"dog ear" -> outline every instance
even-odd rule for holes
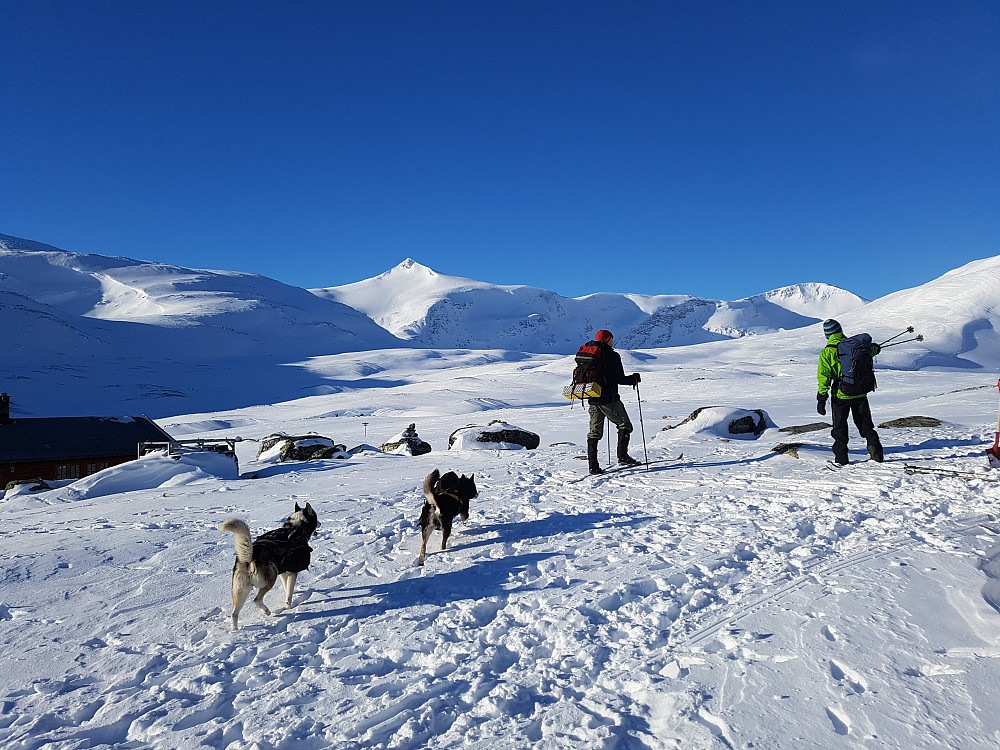
[[[295,511],[298,512],[302,510],[297,502],[295,504]]]

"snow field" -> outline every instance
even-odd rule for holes
[[[175,418],[164,426],[177,437],[240,435],[240,480],[181,463],[175,476],[152,464],[144,479],[136,464],[90,483],[113,491],[93,497],[72,486],[1,501],[0,537],[7,552],[0,619],[3,646],[0,742],[4,747],[475,748],[994,747],[1000,734],[997,692],[1000,618],[993,604],[1000,487],[984,469],[996,396],[976,373],[887,373],[873,403],[877,421],[916,413],[945,418],[942,427],[883,431],[887,462],[873,465],[854,435],[851,467],[830,470],[828,431],[789,436],[770,428],[757,440],[720,438],[717,422],[677,436],[659,431],[665,413],[673,425],[699,406],[762,408],[780,426],[814,421],[808,361],[769,367],[738,352],[733,359],[683,366],[647,358],[642,388],[649,459],[681,459],[585,478],[583,412],[550,403],[566,368],[550,357],[531,362],[466,357],[462,370],[426,370],[424,382],[307,398],[279,405]],[[239,515],[256,534],[279,525],[295,504],[309,501],[321,516],[311,569],[300,576],[293,608],[269,618],[247,606],[238,632],[228,631],[232,537],[216,529],[223,519]],[[256,439],[276,431],[317,432],[349,445],[377,441],[413,421],[435,452],[416,458],[365,452],[345,460],[274,464],[256,461]],[[443,553],[432,535],[425,567],[418,569],[420,482],[434,467],[475,474],[481,495]],[[538,451],[446,451],[447,437],[456,427],[496,418],[543,435]],[[980,479],[905,474],[909,462],[983,472]],[[367,352],[382,378],[394,379],[391,357]],[[798,459],[770,451],[787,440],[799,442]],[[634,393],[623,394],[630,416],[638,422]],[[345,367],[345,355],[314,365]],[[643,455],[637,431],[632,453]]]

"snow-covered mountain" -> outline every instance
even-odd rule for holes
[[[502,286],[441,274],[408,258],[394,269],[371,279],[343,286],[311,290],[319,296],[334,300],[363,312],[394,335],[419,346],[444,347],[507,348],[538,352],[569,353],[601,327],[614,330],[618,346],[629,348],[647,348],[700,343],[803,327],[865,305],[865,300],[851,293],[825,284],[814,283],[794,285],[733,302],[705,299],[684,295],[593,294],[578,298],[566,298],[548,290],[527,286]]]
[[[847,332],[869,331],[879,341],[910,326],[925,338],[920,342],[914,341],[895,348],[887,348],[879,357],[879,363],[907,369],[921,369],[929,367],[1000,370],[1000,255],[966,264],[920,286],[892,293],[858,309],[847,312],[838,317]]]
[[[166,264],[61,251],[53,247],[0,235],[0,292],[20,294],[63,318],[146,325],[144,336],[163,329],[190,329],[189,337],[205,336],[211,340],[217,357],[256,352],[265,344],[269,352],[285,349],[298,350],[305,341],[305,353],[316,353],[317,342],[329,353],[384,347],[398,343],[357,310],[263,276],[237,272],[187,269]]]
[[[385,366],[359,363],[332,372],[316,363],[334,354],[423,348],[492,350],[494,360],[536,352],[566,356],[600,327],[614,330],[618,349],[631,350],[710,344],[703,356],[711,356],[717,346],[768,347],[778,356],[812,355],[823,340],[817,321],[837,316],[848,331],[868,330],[879,341],[912,324],[925,340],[884,351],[878,365],[909,370],[933,366],[1000,369],[1000,257],[974,262],[915,289],[901,291],[869,303],[850,293],[824,284],[801,284],[730,302],[680,295],[594,294],[574,299],[529,286],[500,286],[441,274],[410,260],[371,280],[311,292],[253,274],[189,269],[158,263],[69,252],[0,234],[0,328],[4,332],[0,374],[0,391],[11,393],[15,415],[146,413],[155,416],[264,404],[379,385]],[[770,334],[766,344],[750,334]],[[443,367],[456,356],[453,352],[442,357]],[[688,353],[689,362],[703,354]]]
[[[0,319],[4,356],[0,362],[0,389],[10,393],[21,414],[149,413],[154,415],[212,407],[216,403],[235,405],[266,402],[313,391],[315,378],[287,365],[316,355],[395,347],[402,343],[357,310],[262,276],[224,271],[196,270],[137,260],[65,252],[43,244],[0,235]]]

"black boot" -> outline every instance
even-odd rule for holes
[[[835,463],[842,465],[847,465],[849,462],[848,444],[835,440],[832,448]]]
[[[599,463],[597,455],[599,439],[592,439],[588,438],[587,443],[587,455],[589,466],[589,474],[603,474],[604,472]]]
[[[628,446],[631,432],[619,431],[618,436],[617,455],[619,465],[630,466],[639,465],[641,462],[628,455]]]
[[[884,453],[882,445],[878,442],[868,443],[867,449],[871,460],[881,463],[884,461]]]

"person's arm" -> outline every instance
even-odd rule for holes
[[[831,361],[831,355],[835,351],[831,351],[831,347],[825,347],[821,352],[819,359],[817,373],[818,388],[817,397],[817,413],[825,416],[826,412],[826,404],[828,399],[828,395],[835,376],[833,365]]]
[[[836,376],[832,360],[835,355],[835,348],[827,346],[822,350],[819,359],[817,372],[818,390],[818,395],[823,396],[827,395]]]

